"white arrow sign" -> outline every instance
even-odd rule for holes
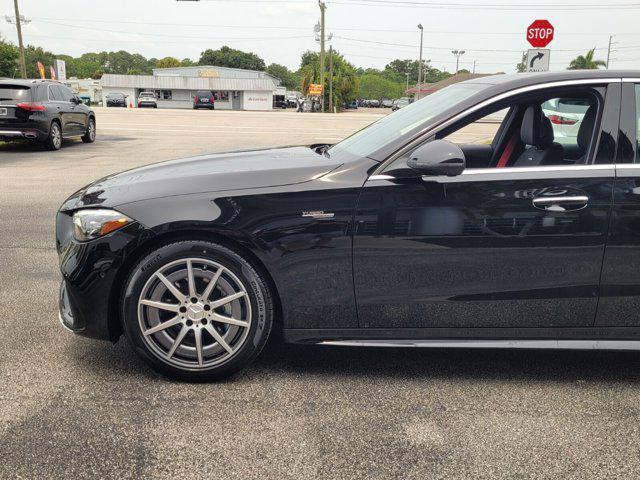
[[[550,49],[529,49],[527,53],[526,64],[527,72],[543,72],[549,70]]]

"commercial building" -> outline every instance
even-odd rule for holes
[[[213,92],[215,99],[215,108],[231,110],[271,110],[273,106],[273,98],[275,93],[282,89],[279,79],[264,72],[213,66],[197,66],[191,67],[153,69],[153,75],[132,75],[104,74],[101,80],[103,105],[106,97],[110,93],[122,93],[128,96],[128,100],[135,108],[140,91],[154,91],[159,108],[192,108],[193,99],[197,91],[204,90]]]

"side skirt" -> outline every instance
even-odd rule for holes
[[[632,327],[622,327],[600,328],[586,327],[584,328],[525,328],[511,329],[507,328],[427,329],[348,329],[332,330],[310,329],[285,329],[283,333],[285,342],[343,346],[396,347],[451,348],[493,348],[516,349],[562,349],[583,350],[587,349],[608,350],[640,350],[640,328]]]

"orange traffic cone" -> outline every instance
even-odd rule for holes
[[[129,108],[133,108],[133,105],[131,99],[130,101]]]

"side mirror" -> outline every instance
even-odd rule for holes
[[[437,176],[456,176],[461,174],[465,168],[466,162],[464,152],[456,145],[450,142],[443,140],[434,140],[421,146],[412,153],[407,163],[409,167],[417,171],[422,175]]]

